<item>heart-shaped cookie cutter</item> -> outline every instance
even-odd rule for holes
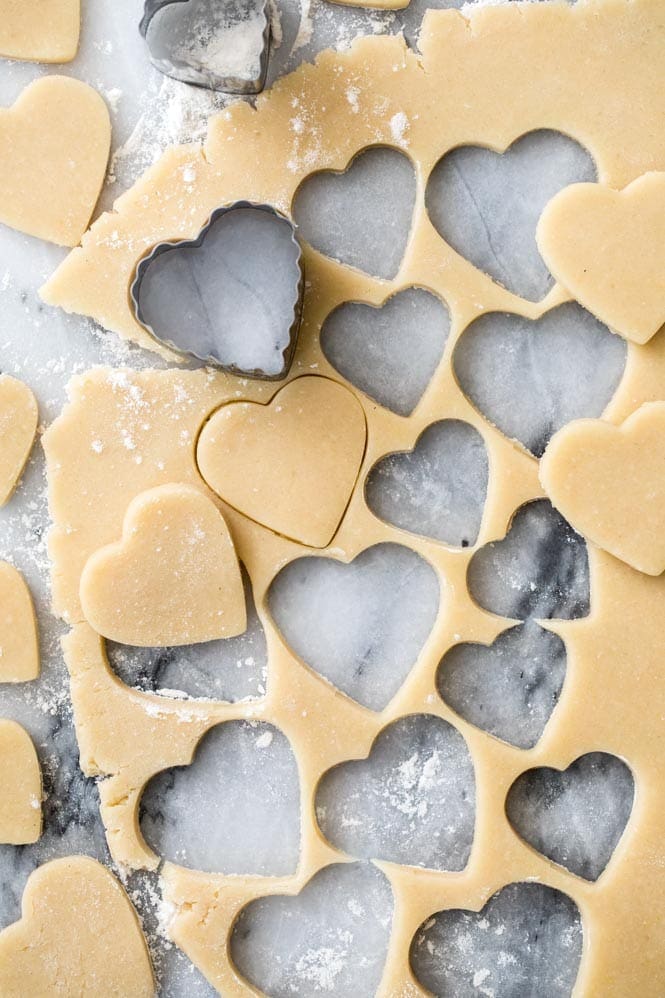
[[[285,377],[292,363],[302,316],[304,288],[304,267],[302,250],[296,235],[296,227],[290,219],[269,205],[243,201],[237,201],[215,209],[195,239],[160,242],[138,262],[129,289],[131,303],[136,319],[156,341],[184,357],[192,358],[233,374],[256,379],[276,381]],[[288,227],[291,240],[283,242],[292,254],[292,260],[286,262],[287,270],[291,271],[293,294],[289,300],[290,320],[286,335],[279,339],[286,342],[281,354],[284,363],[278,371],[272,371],[259,367],[246,367],[215,354],[212,350],[206,352],[183,346],[166,335],[161,335],[148,320],[141,304],[141,287],[148,271],[154,262],[164,254],[177,250],[201,249],[209,233],[218,221],[235,211],[249,209],[262,212],[274,219],[276,225]],[[275,266],[273,273],[278,272]]]
[[[271,33],[268,0],[207,0],[208,8],[206,13],[197,24],[200,32],[198,43],[184,38],[178,42],[172,30],[160,30],[157,15],[166,8],[193,3],[197,0],[145,0],[143,16],[139,24],[139,30],[147,45],[152,64],[163,74],[189,84],[232,94],[257,94],[263,90],[268,68]],[[250,24],[254,19],[256,23],[252,28],[260,39],[260,49],[257,60],[255,54],[246,52],[246,41],[234,30]],[[229,32],[225,45],[222,35],[224,30]],[[215,60],[220,60],[219,68],[215,67]],[[197,1],[205,4],[206,0]]]

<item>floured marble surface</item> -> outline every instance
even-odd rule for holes
[[[32,736],[43,766],[46,798],[44,837],[32,847],[0,846],[0,927],[16,920],[27,875],[39,862],[78,851],[110,863],[99,816],[97,788],[80,774],[64,664],[58,644],[62,628],[49,614],[46,497],[42,455],[37,447],[15,498],[0,514],[0,555],[13,561],[25,575],[34,594],[41,627],[43,671],[39,681],[22,687],[0,686],[0,714],[21,722]],[[100,90],[111,107],[114,129],[114,151],[101,204],[106,208],[171,142],[202,137],[208,113],[223,106],[227,99],[165,78],[152,68],[138,31],[142,0],[88,0],[78,58],[61,71],[84,79]],[[4,228],[0,232],[0,368],[27,381],[39,399],[42,424],[47,424],[60,412],[69,376],[96,364],[142,368],[162,365],[156,357],[119,343],[86,320],[44,307],[36,292],[65,254],[57,248]],[[291,938],[280,934],[280,946],[297,954],[288,989],[261,947],[263,937],[289,931],[279,904],[268,905],[240,927],[245,942],[233,942],[238,964],[277,995],[362,995],[372,993],[375,963],[356,958],[363,946],[379,953],[391,915],[391,901],[378,876],[362,873],[359,889],[369,910],[362,919],[352,908],[354,893],[339,885],[303,903],[302,911],[318,913],[318,937],[308,922],[298,921]],[[499,599],[501,614],[532,623],[535,617],[556,616],[556,606],[585,607],[586,559],[572,556],[575,543],[564,539],[563,553],[556,547],[542,506],[530,516],[532,529],[522,534],[518,556],[506,561],[499,583],[479,566],[476,590],[485,605]],[[260,696],[265,682],[265,644],[255,617],[249,634],[217,659],[214,647],[163,653],[113,651],[112,664],[125,682],[170,694],[237,699]],[[279,44],[269,66],[269,81],[330,44],[346,44],[359,32],[403,31],[412,42],[427,2],[418,0],[399,13],[361,12],[314,0],[286,0],[275,15],[273,34]],[[160,901],[156,875],[123,876],[147,932],[163,996],[195,998],[214,993],[195,967],[166,940],[169,912]],[[562,662],[554,643],[548,643],[554,666],[538,671],[536,698],[507,675],[492,674],[483,725],[497,733],[517,728],[527,712],[530,720],[522,740],[531,740],[561,688]],[[396,820],[417,819],[420,839],[429,819],[433,838],[437,832],[437,808],[428,806],[427,758],[423,757],[422,734],[416,726],[405,735],[401,764],[417,759],[401,772],[406,790],[396,797]],[[470,967],[459,962],[459,973],[470,976],[473,994],[527,996],[505,966],[498,978],[488,965],[505,951],[498,931],[491,946],[485,939]],[[556,901],[539,898],[539,913],[561,919],[561,932],[546,937],[537,954],[539,965],[556,964],[567,984],[578,950],[579,932]],[[192,841],[198,817],[187,816],[175,780],[169,806],[151,791],[150,812],[172,823],[160,831],[178,851]],[[548,394],[548,427],[567,414],[565,385],[577,379],[579,359],[560,363]],[[25,85],[47,70],[34,66],[0,63],[0,103],[10,104]],[[273,822],[291,828],[293,802],[287,758],[280,761],[283,782],[275,788]],[[583,858],[595,847],[595,824],[578,822],[582,801],[572,791],[564,796]],[[616,378],[618,349],[614,340],[601,338],[589,342],[587,362]],[[449,502],[472,519],[483,497],[451,476]],[[450,823],[468,836],[469,787],[460,764],[457,809],[452,795]],[[365,819],[384,836],[391,808],[380,793],[367,797]],[[290,861],[294,844],[286,834],[282,845],[276,835],[263,860],[279,873]],[[217,836],[198,838],[196,862],[223,869]],[[543,425],[521,410],[515,414],[522,439],[541,439]],[[506,933],[520,923],[525,907],[513,896],[501,911]],[[279,739],[266,740],[270,732],[257,731],[252,748],[262,760],[278,753]],[[237,839],[223,842],[225,855],[242,867],[243,829],[238,825]],[[368,652],[362,634],[349,650],[347,683],[354,684],[354,661]],[[474,686],[455,693],[460,714],[477,702]],[[225,808],[244,798],[244,784],[229,780]],[[594,386],[590,403],[602,409],[608,386],[603,380]],[[433,344],[425,343],[413,369],[429,369]],[[522,390],[524,371],[509,366],[512,389],[517,397]],[[304,628],[295,600],[287,601],[292,628]],[[431,978],[440,994],[450,994],[445,972]],[[328,821],[349,821],[348,810],[327,809]],[[537,375],[537,359],[524,352],[525,372]],[[210,798],[210,822],[222,819]],[[399,146],[400,122],[395,122],[395,143]],[[486,389],[479,372],[478,397]],[[569,945],[562,950],[562,933],[568,933]],[[485,488],[482,474],[475,479],[478,489]]]

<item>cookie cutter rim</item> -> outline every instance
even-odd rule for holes
[[[269,381],[279,381],[285,378],[291,366],[296,348],[302,319],[305,282],[303,251],[296,234],[296,225],[292,220],[271,205],[244,200],[240,200],[215,208],[195,238],[159,242],[139,260],[134,270],[129,289],[130,300],[136,320],[158,344],[167,347],[183,358],[193,359],[240,377]],[[288,330],[288,341],[282,353],[284,363],[278,374],[268,374],[259,368],[245,369],[233,364],[225,364],[218,358],[209,354],[204,356],[193,350],[185,350],[168,338],[160,336],[142,315],[140,301],[140,288],[146,272],[157,257],[174,249],[197,249],[202,247],[209,231],[216,222],[230,212],[243,209],[251,209],[265,212],[280,222],[286,223],[290,230],[292,243],[297,251],[294,263],[299,275],[294,288],[293,317]]]

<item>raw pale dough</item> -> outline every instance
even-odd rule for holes
[[[224,518],[211,500],[192,486],[173,484],[151,489],[137,496],[128,507],[123,524],[122,539],[95,552],[88,560],[82,573],[80,587],[81,603],[86,619],[100,634],[117,642],[142,647],[184,645],[235,636],[246,630],[246,609],[240,570],[233,543]]]
[[[99,94],[84,82],[61,76],[47,76],[33,82],[25,89],[11,108],[0,109],[0,221],[28,234],[65,246],[73,246],[78,243],[89,222],[103,183],[110,149],[111,127],[107,108]]]
[[[587,419],[572,422],[554,435],[541,461],[540,480],[552,503],[583,536],[639,571],[656,576],[665,571],[665,403],[652,402],[643,406],[617,427],[601,420]]]
[[[552,199],[541,216],[537,232],[539,250],[552,273],[581,304],[614,330],[635,343],[644,344],[665,324],[665,172],[649,172],[619,191],[596,184],[576,184],[565,189]]]
[[[14,566],[5,562],[0,562],[0,683],[16,683],[34,680],[39,676],[40,664],[37,620],[30,592],[22,576]]]
[[[0,56],[11,59],[51,63],[63,63],[71,61],[77,53],[80,30],[80,0],[0,0]]]
[[[261,407],[252,402],[233,402],[222,407],[204,427],[199,440],[197,458],[202,476],[210,487],[229,504],[254,520],[290,538],[314,547],[324,547],[331,541],[347,506],[357,478],[366,443],[366,427],[363,409],[354,396],[340,384],[320,377],[303,377],[292,382],[276,394],[268,405]]]
[[[255,995],[230,962],[226,940],[240,908],[257,895],[298,892],[315,872],[341,855],[322,839],[315,822],[314,795],[320,775],[336,763],[366,756],[377,733],[397,717],[416,712],[435,713],[460,729],[472,755],[476,780],[476,835],[469,863],[461,874],[385,865],[396,901],[392,937],[380,994],[384,998],[423,996],[409,966],[409,945],[416,930],[432,913],[447,908],[479,909],[504,883],[535,879],[572,896],[583,914],[585,945],[575,994],[589,998],[661,998],[665,987],[665,952],[657,915],[664,910],[665,781],[661,753],[665,692],[662,676],[665,578],[641,574],[594,547],[590,551],[592,610],[588,618],[547,623],[566,643],[570,664],[559,702],[538,744],[527,752],[500,742],[457,716],[436,694],[436,672],[443,653],[460,640],[490,644],[510,623],[480,609],[467,592],[466,569],[477,546],[504,536],[517,506],[542,494],[536,461],[482,418],[460,391],[450,367],[451,351],[467,324],[481,312],[513,310],[535,319],[567,296],[556,287],[544,302],[526,304],[447,248],[428,221],[421,193],[402,269],[393,282],[378,281],[306,249],[307,288],[303,326],[290,378],[315,372],[341,381],[320,351],[318,334],[325,317],[344,300],[377,304],[409,284],[429,288],[449,304],[453,323],[443,360],[412,417],[402,418],[361,397],[367,423],[367,450],[355,490],[328,555],[346,561],[380,540],[407,542],[438,570],[445,599],[429,639],[406,682],[383,712],[374,714],[333,689],[292,654],[267,613],[264,618],[270,656],[267,693],[260,704],[182,702],[129,689],[109,670],[101,638],[82,619],[78,596],[81,568],[99,545],[117,540],[128,504],[141,492],[171,480],[202,486],[193,445],[207,418],[226,401],[268,401],[276,388],[203,371],[115,372],[97,370],[73,380],[69,405],[47,434],[56,610],[74,626],[65,643],[83,769],[99,775],[102,813],[114,857],[131,865],[157,867],[158,861],[141,837],[136,813],[143,785],[158,770],[190,762],[201,735],[219,720],[260,717],[282,728],[297,755],[302,796],[301,858],[297,873],[289,878],[225,877],[165,865],[166,895],[177,911],[170,928],[174,938],[226,998]],[[237,104],[212,122],[204,153],[193,146],[169,150],[91,231],[53,276],[44,293],[49,300],[89,315],[128,338],[152,345],[129,311],[128,288],[137,260],[158,241],[195,236],[216,206],[244,197],[288,210],[295,192],[312,169],[342,170],[362,147],[394,143],[391,119],[400,114],[402,140],[423,181],[443,154],[459,145],[482,142],[500,151],[529,129],[555,128],[575,137],[593,153],[602,183],[620,189],[647,171],[665,170],[665,3],[661,0],[582,0],[574,5],[555,3],[477,7],[466,19],[455,9],[427,13],[415,54],[400,37],[363,38],[342,53],[326,53],[281,81],[253,107]],[[591,886],[556,866],[519,839],[505,816],[505,795],[516,777],[533,766],[565,768],[582,753],[601,749],[624,758],[636,777],[636,803],[620,844],[603,875]],[[386,453],[411,450],[425,426],[445,418],[465,420],[481,432],[490,456],[488,500],[476,546],[462,551],[396,530],[370,514],[362,495],[366,472]],[[248,569],[259,608],[277,571],[304,549],[224,507],[239,556]],[[639,347],[629,343],[627,371],[605,417],[618,423],[645,401],[664,398],[665,335]],[[305,130],[290,126],[306,112]]]
[[[27,385],[3,373],[0,377],[0,506],[5,505],[12,496],[31,451],[38,424],[38,409],[34,395]]]
[[[40,838],[42,827],[42,786],[40,766],[32,741],[23,727],[12,720],[0,719],[0,844],[11,844],[16,845],[34,843]],[[4,991],[0,987],[0,993],[4,995]]]
[[[31,874],[23,894],[21,919],[0,932],[0,994],[5,998],[142,998],[153,998],[155,990],[150,960],[137,916],[124,891],[114,876],[98,862],[86,856],[71,856],[46,863]]]

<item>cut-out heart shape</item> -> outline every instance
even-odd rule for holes
[[[148,950],[135,912],[119,882],[101,864],[86,856],[67,856],[44,864],[31,874],[23,895],[21,920],[0,932],[0,992],[4,998],[22,998],[52,995],[121,995],[136,998],[154,998],[155,988]]]
[[[386,280],[394,278],[399,270],[409,237],[416,198],[416,178],[413,165],[406,155],[393,148],[385,147],[370,147],[354,157],[344,172],[322,171],[311,175],[298,187],[293,204],[293,213],[301,234],[316,250],[341,262]],[[390,211],[378,210],[390,204]]]
[[[305,663],[353,699],[373,710],[382,710],[394,696],[416,661],[438,615],[440,595],[438,577],[429,563],[408,548],[393,543],[384,543],[368,548],[347,564],[329,558],[315,557],[300,558],[287,565],[274,579],[268,594],[269,609],[286,642]]]
[[[520,748],[531,748],[537,743],[557,702],[564,682],[567,658],[565,645],[559,637],[530,622],[502,632],[491,645],[464,643],[455,646],[442,658],[437,677],[437,687],[442,698],[464,719],[493,735]]]
[[[11,844],[15,845],[33,843],[39,839],[42,828],[42,791],[41,772],[35,749],[29,735],[22,726],[12,720],[0,719],[0,809],[0,844]]]
[[[4,0],[0,8],[0,56],[7,59],[48,63],[65,63],[74,59],[78,47],[80,28],[80,0],[43,0],[38,4],[23,3],[19,0]]]
[[[475,810],[475,786],[473,765],[464,739],[453,726],[435,716],[421,714],[401,718],[382,731],[375,741],[367,760],[343,763],[324,775],[318,787],[316,805],[318,822],[322,832],[336,847],[353,856],[442,870],[463,870],[468,860],[473,839]]]
[[[19,380],[3,374],[0,378],[0,506],[5,505],[11,497],[23,471],[33,445],[38,423],[38,410],[36,400],[30,388]]]
[[[418,404],[439,364],[450,329],[450,314],[440,298],[421,288],[412,287],[391,296],[380,308],[357,302],[344,303],[332,312],[324,322],[320,337],[321,347],[328,360],[345,378],[375,401],[402,416],[409,416]]]
[[[474,554],[469,565],[467,580],[471,594],[479,605],[500,616],[521,620],[535,619],[572,619],[585,616],[589,613],[590,596],[588,558],[585,542],[545,499],[524,504],[515,514],[505,539],[487,544]]]
[[[480,912],[455,909],[441,911],[427,920],[416,933],[410,951],[411,966],[419,982],[433,995],[460,998],[476,998],[480,995],[494,998],[569,998],[575,983],[581,957],[583,938],[581,919],[577,906],[568,896],[544,884],[532,883],[512,883],[493,895]]]
[[[426,192],[426,205],[430,219],[441,236],[453,249],[510,291],[534,302],[541,300],[553,286],[553,280],[538,252],[535,236],[538,220],[546,204],[563,188],[572,183],[597,179],[595,165],[589,153],[573,139],[551,130],[537,130],[522,136],[501,153],[479,146],[460,146],[447,153],[436,165],[430,176]]]
[[[637,344],[645,344],[665,322],[665,172],[652,172],[642,176],[620,192],[597,184],[576,184],[560,192],[546,207],[538,225],[537,235],[540,252],[558,281],[590,311],[614,330]]]
[[[252,902],[244,908],[235,924],[231,942],[231,956],[240,973],[263,994],[276,998],[292,995],[309,996],[321,993],[336,998],[355,998],[374,995],[380,983],[388,947],[392,919],[393,899],[389,883],[383,874],[370,864],[330,865],[318,873],[296,897],[276,896],[262,898]],[[285,937],[289,940],[287,947],[279,942]]]
[[[241,634],[246,628],[246,611],[239,565],[226,522],[213,502],[193,487],[174,484],[157,487],[141,494],[132,501],[125,514],[122,539],[99,550],[90,557],[81,575],[80,598],[85,618],[98,633],[120,643],[143,647],[193,644]]]
[[[300,249],[292,223],[269,206],[238,202],[215,211],[196,239],[158,244],[138,265],[130,291],[137,320],[161,343],[182,353],[239,374],[272,380],[283,378],[291,365],[300,323],[303,283]]]
[[[565,427],[550,442],[540,465],[541,481],[553,504],[583,536],[639,571],[658,577],[665,568],[665,401],[645,404],[617,427],[599,420],[582,420]]]
[[[546,313],[536,321],[512,314],[488,313],[473,321],[460,338],[453,355],[454,371],[461,388],[477,409],[506,436],[519,441],[536,457],[540,457],[553,433],[575,418],[601,416],[618,386],[626,363],[626,344],[576,303],[567,303]]]
[[[270,24],[267,0],[234,0],[222,3],[217,0],[146,0],[140,30],[147,43],[153,65],[163,73],[181,81],[229,93],[256,94],[263,89],[269,58]]]
[[[38,677],[40,668],[37,621],[30,592],[22,576],[14,566],[5,562],[0,562],[0,683],[16,683],[34,680]]]
[[[33,82],[25,89],[11,108],[0,109],[0,147],[4,150],[0,162],[0,222],[26,233],[64,246],[76,246],[85,230],[98,198],[104,179],[110,149],[111,129],[108,111],[100,95],[86,84],[74,79],[60,76],[46,76]]]
[[[428,426],[417,439],[414,449],[410,452],[389,454],[374,465],[366,479],[365,492],[367,504],[379,518],[402,529],[460,547],[467,547],[475,542],[481,524],[488,481],[488,458],[482,437],[471,425],[457,420],[444,420]]]
[[[591,881],[596,881],[607,865],[623,833],[632,809],[634,794],[634,781],[629,767],[615,756],[600,751],[581,756],[564,771],[543,767],[524,772],[512,785],[506,800],[506,812],[511,823],[519,835],[539,852],[576,875]]]
[[[343,386],[325,378],[308,376],[294,380],[279,391],[267,405],[250,402],[232,402],[221,407],[210,419],[200,435],[197,451],[199,469],[207,484],[227,503],[255,521],[289,538],[314,547],[324,547],[331,541],[342,519],[357,479],[366,444],[366,425],[363,410],[356,398]]]
[[[300,835],[300,805],[298,771],[292,750],[285,736],[270,724],[232,720],[214,727],[201,741],[191,765],[162,771],[149,782],[141,798],[140,823],[146,841],[158,855],[174,863],[207,872],[250,875],[288,875],[294,873],[298,863]]]

